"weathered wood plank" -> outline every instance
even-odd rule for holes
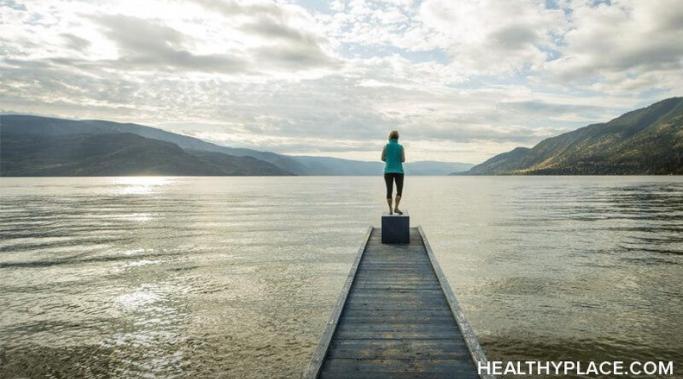
[[[399,273],[392,274],[388,273],[379,273],[375,274],[368,272],[358,273],[358,283],[366,283],[386,281],[422,281],[433,282],[428,274],[406,273],[407,274]]]
[[[370,360],[381,359],[421,361],[436,360],[453,360],[466,359],[470,356],[465,343],[458,346],[444,343],[449,340],[429,340],[430,343],[420,344],[424,340],[415,339],[393,340],[383,339],[381,340],[349,340],[354,342],[358,341],[361,343],[356,343],[344,345],[335,345],[334,349],[331,349],[328,359],[366,359]],[[445,341],[441,344],[434,343],[434,341]],[[345,339],[339,342],[347,342]]]
[[[352,316],[345,316],[341,318],[345,321],[343,322],[356,323],[379,323],[412,324],[416,323],[427,324],[439,324],[450,325],[452,328],[452,316],[442,313],[430,312],[432,313],[417,313],[409,314],[392,312],[391,314],[385,314],[384,317],[380,316],[376,313],[369,314],[355,314]]]
[[[382,301],[380,302],[401,301],[417,301],[424,300],[435,301],[440,300],[444,302],[446,301],[445,297],[441,294],[436,294],[431,290],[425,290],[418,292],[405,292],[399,293],[390,291],[370,290],[365,289],[368,292],[355,291],[351,293],[349,300]]]
[[[423,290],[430,291],[428,290],[438,289],[439,287],[427,282],[423,283],[413,282],[414,283],[397,282],[380,282],[360,283],[355,287],[359,289],[374,290],[385,290],[389,291],[396,290],[396,291],[403,290],[417,290],[415,291]]]
[[[391,302],[387,301],[381,302],[357,300],[352,300],[347,303],[347,308],[350,311],[358,309],[381,310],[396,311],[400,310],[405,312],[421,310],[427,310],[431,309],[438,310],[448,305],[445,300],[437,301],[432,301],[428,300],[421,300],[401,302]]]
[[[404,271],[413,272],[421,272],[432,273],[432,269],[428,266],[428,262],[422,262],[416,261],[409,263],[405,262],[393,264],[364,264],[360,269],[361,272],[366,271],[389,271],[394,272],[397,270],[400,272]]]
[[[452,329],[452,324],[446,322],[437,324],[407,323],[396,323],[392,324],[382,323],[366,323],[346,322],[339,325],[337,331],[336,338],[341,339],[430,339],[434,340],[438,339],[457,340],[458,332]]]
[[[326,379],[375,379],[380,378],[403,379],[454,379],[453,373],[445,372],[375,372],[377,371],[364,372],[356,371],[352,373],[339,372],[335,371],[325,371],[320,375]]]
[[[355,304],[347,308],[349,312],[354,312],[359,310],[368,309],[374,311],[399,312],[408,314],[412,312],[416,312],[421,310],[434,311],[438,311],[443,307],[434,305],[421,308],[418,306],[403,306],[387,304],[388,305],[381,305],[370,307],[366,307],[362,305],[355,305]]]
[[[391,318],[415,318],[419,320],[421,318],[430,318],[440,317],[449,320],[449,322],[454,323],[452,314],[446,310],[441,308],[431,309],[426,309],[428,308],[414,310],[410,312],[398,312],[394,310],[380,310],[365,308],[358,309],[353,312],[345,312],[341,317],[346,319],[350,318],[359,317],[373,318],[371,317],[388,319]]]
[[[432,289],[416,290],[412,289],[392,290],[386,290],[370,289],[364,288],[364,292],[358,291],[354,291],[348,299],[352,300],[387,301],[406,301],[423,299],[438,300],[446,301],[442,294],[436,293],[437,289]]]
[[[385,283],[390,284],[399,284],[404,283],[411,286],[415,285],[426,284],[430,284],[438,287],[438,283],[436,283],[432,280],[425,278],[418,278],[414,279],[406,278],[376,278],[372,279],[366,279],[364,280],[358,279],[357,286],[374,284],[376,285],[380,285]]]
[[[436,374],[450,374],[450,378],[477,378],[475,370],[473,373],[466,361],[457,359],[429,360],[420,360],[408,359],[404,360],[396,359],[342,359],[327,359],[323,374],[335,372],[340,373],[346,373],[346,378],[355,378],[355,372],[375,372],[377,378],[384,377],[392,378],[394,373],[415,373],[428,372]],[[467,376],[469,372],[471,376]]]

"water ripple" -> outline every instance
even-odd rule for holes
[[[0,187],[0,377],[148,376],[175,377],[299,377],[313,350],[344,281],[365,228],[380,221],[383,184],[380,178],[3,178]],[[682,360],[683,343],[671,336],[683,335],[680,279],[683,275],[683,179],[676,177],[423,177],[407,178],[403,204],[411,213],[413,225],[421,224],[482,343],[491,359]]]

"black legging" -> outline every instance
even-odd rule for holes
[[[392,198],[393,185],[394,179],[396,182],[397,192],[397,196],[401,196],[402,194],[404,174],[400,173],[385,173],[384,176],[387,192],[387,197],[388,199]]]

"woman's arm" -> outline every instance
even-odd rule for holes
[[[386,161],[386,145],[385,145],[382,151],[381,159],[382,161]]]
[[[405,149],[402,145],[401,148],[401,162],[405,162]]]

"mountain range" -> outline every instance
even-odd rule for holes
[[[121,175],[196,175],[200,176],[225,175],[380,175],[384,163],[311,156],[292,156],[248,149],[217,145],[196,138],[137,124],[94,120],[73,120],[27,115],[0,115],[0,176],[98,176]],[[452,172],[462,172],[472,168],[472,164],[451,162],[418,161],[406,163],[406,172],[411,175],[446,175]]]
[[[104,176],[135,175],[191,175],[212,176],[237,175],[381,175],[383,163],[314,156],[293,156],[249,149],[217,145],[192,137],[138,124],[93,120],[70,120],[29,115],[0,115],[0,176]],[[476,166],[464,163],[424,161],[406,163],[406,174],[412,175],[564,175],[683,174],[683,97],[673,97],[622,115],[608,122],[589,125],[542,141],[532,148],[520,147],[495,156]]]
[[[675,97],[658,102],[647,107],[626,113],[608,122],[589,125],[561,135],[543,140],[532,148],[518,147],[508,152],[497,155],[465,172],[464,175],[513,175],[517,174],[540,175],[650,175],[683,174],[683,97]]]

